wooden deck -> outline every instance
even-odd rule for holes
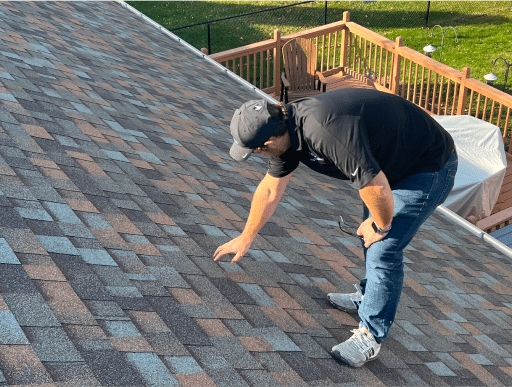
[[[387,92],[390,92],[390,90],[379,85],[364,77],[357,73],[353,72],[348,68],[348,72],[341,72],[330,77],[330,81],[326,85],[326,91],[330,91],[338,89],[349,88],[360,88],[375,89]],[[289,99],[289,103],[295,100],[303,97],[303,95],[299,95],[295,96],[292,94],[290,94]],[[279,96],[276,97],[273,93],[268,94],[279,101]]]
[[[508,163],[507,164],[507,170],[501,189],[497,202],[493,210],[492,214],[495,214],[501,211],[512,207],[512,156],[507,154]]]

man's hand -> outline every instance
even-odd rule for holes
[[[386,235],[382,235],[375,232],[372,226],[372,222],[374,221],[373,217],[370,217],[362,223],[359,227],[357,231],[357,235],[363,236],[365,245],[364,243],[365,248],[369,248],[372,244],[378,241],[383,239]]]
[[[231,262],[234,263],[238,262],[248,251],[253,240],[249,240],[240,235],[240,236],[221,246],[217,248],[214,254],[214,261],[218,260],[223,256],[227,254],[235,254],[235,255]]]

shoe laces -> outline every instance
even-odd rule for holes
[[[357,284],[353,284],[354,288],[355,286],[356,292],[352,294],[356,295],[361,295],[362,297],[362,291],[359,285]]]
[[[355,289],[356,287],[356,292],[351,294],[350,299],[354,304],[358,307],[361,302],[363,297],[364,297],[360,288],[357,284],[354,284]]]
[[[372,335],[367,330],[364,326],[361,326],[357,329],[350,330],[353,334],[349,341],[358,349],[360,353],[364,355],[368,358],[372,356],[375,351],[374,347],[376,342]]]

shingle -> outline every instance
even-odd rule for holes
[[[41,361],[56,362],[79,362],[83,360],[79,353],[74,346],[61,327],[25,327],[24,329],[28,339],[29,339],[33,348]]]
[[[4,238],[0,238],[0,264],[20,264],[20,262],[15,254],[7,242]]]
[[[501,357],[512,357],[512,355],[501,346],[499,345],[491,338],[487,336],[481,335],[477,335],[473,337],[484,345],[490,350],[494,353]]]
[[[349,386],[353,383],[356,384],[357,376],[353,375],[350,368],[340,365],[336,360],[332,359],[311,359],[323,376],[329,378],[332,382],[341,384],[341,385],[345,384]]]
[[[112,296],[103,286],[101,282],[90,266],[83,261],[81,257],[75,256],[56,254],[51,254],[54,261],[65,276],[78,296],[83,299],[104,300],[111,300]]]
[[[251,304],[255,304],[255,302],[239,285],[229,278],[211,278],[210,280],[221,293],[225,297],[232,303],[237,304],[245,304],[243,305]]]
[[[457,376],[454,372],[449,369],[444,363],[440,362],[436,362],[432,363],[425,363],[426,366],[434,373],[438,376]]]
[[[131,286],[132,284],[127,277],[123,271],[118,267],[98,265],[91,266],[91,268],[98,277],[105,285],[112,286]]]
[[[22,385],[51,383],[52,379],[30,345],[0,345],[0,367],[8,385]]]
[[[38,280],[34,282],[41,295],[45,298],[47,304],[51,309],[60,323],[65,324],[89,324],[93,325],[96,323],[92,315],[80,299],[68,282],[45,280]]]
[[[56,236],[37,235],[37,238],[46,250],[46,251],[54,253],[62,254],[79,255],[78,251],[69,240],[68,238]]]
[[[236,308],[247,321],[251,325],[256,328],[260,328],[275,327],[275,323],[264,313],[259,306],[253,305],[237,304]]]
[[[171,332],[157,332],[155,333],[145,333],[144,336],[149,343],[158,355],[163,356],[183,356],[190,355],[186,348],[175,335]]]
[[[51,327],[60,325],[57,319],[42,297],[38,294],[3,293],[2,295],[5,302],[16,319],[20,326],[44,326]]]
[[[216,337],[211,339],[215,347],[232,366],[237,369],[258,369],[262,368],[261,366],[251,355],[240,342],[236,337]]]
[[[147,296],[146,299],[148,300],[160,317],[168,326],[180,341],[182,343],[186,345],[211,345],[210,340],[191,318],[181,311],[178,306],[179,304],[170,297],[155,297]]]
[[[216,319],[217,317],[216,315],[211,309],[204,305],[181,305],[180,308],[183,311],[190,317],[194,318],[207,319]]]
[[[281,357],[287,362],[294,371],[301,376],[301,378],[308,382],[317,380],[321,380],[325,378],[322,373],[311,360],[307,358],[303,352],[285,352],[280,353]]]
[[[128,360],[138,371],[145,380],[146,385],[153,386],[177,386],[179,385],[178,381],[174,378],[169,370],[155,353],[127,353],[126,356]]]
[[[257,305],[263,306],[267,306],[272,307],[277,305],[259,285],[255,284],[241,283],[237,284],[248,293],[253,299]]]
[[[253,331],[253,327],[247,320],[243,319],[223,319],[222,321],[231,332],[234,335],[238,337],[248,337],[254,335]]]
[[[283,332],[277,328],[255,328],[254,332],[261,336],[271,345],[274,350],[278,351],[287,352],[291,352],[295,351],[299,352],[302,350]]]
[[[305,353],[307,357],[311,358],[324,359],[330,359],[330,354],[322,347],[311,337],[308,335],[304,334],[288,333],[289,336],[297,346],[301,349],[303,353]]]
[[[64,363],[60,362],[45,362],[44,365],[49,374],[54,381],[64,383],[69,383],[79,387],[93,387],[100,386],[99,381],[94,376],[92,372],[84,362],[68,362]]]
[[[85,262],[96,265],[117,266],[117,264],[112,258],[105,250],[95,249],[91,249],[79,248],[77,253],[79,255],[83,258]],[[61,253],[66,254],[73,254],[72,252],[60,251]]]
[[[141,336],[141,334],[135,326],[134,324],[129,321],[117,321],[105,320],[100,323],[104,326],[104,329],[110,337],[114,337],[118,338],[127,337]]]
[[[241,376],[233,369],[215,369],[217,370],[212,370],[208,372],[208,374],[214,382],[216,386],[221,387],[250,387]]]
[[[89,227],[97,229],[112,229],[112,227],[105,219],[101,214],[85,212],[82,212],[78,214],[80,218],[82,218],[86,225]]]
[[[156,278],[162,286],[174,287],[185,288],[191,288],[188,284],[178,272],[175,268],[170,266],[162,267],[157,267],[151,266],[147,268]]]
[[[116,298],[142,298],[143,296],[136,286],[105,286],[104,288],[112,297]]]
[[[14,316],[11,311],[5,310],[0,310],[0,345],[24,344],[26,345],[30,344],[29,340],[28,340],[23,331],[20,327]]]
[[[182,275],[184,274],[201,275],[203,274],[199,268],[185,255],[181,251],[177,246],[172,251],[167,249],[162,249],[162,246],[158,246],[159,250],[162,251],[164,257],[166,262],[168,262],[169,266],[173,267],[178,273]]]
[[[111,299],[116,303],[124,310],[148,311],[154,311],[154,309],[150,303],[139,293],[130,297],[116,296],[112,296]],[[139,291],[135,288],[134,288],[137,292]]]
[[[192,356],[164,356],[163,359],[164,362],[173,374],[190,374],[202,372],[203,370]]]
[[[25,222],[20,215],[15,209],[7,207],[2,207],[0,213],[0,227],[21,228],[26,228]]]
[[[88,366],[92,371],[96,379],[99,380],[102,385],[113,386],[140,386],[145,385],[145,382],[129,361],[124,358],[120,353],[115,350],[108,350],[86,351],[85,350],[80,352],[84,358]]]
[[[81,223],[80,219],[76,215],[73,211],[68,205],[60,203],[47,202],[43,204],[46,205],[45,206],[57,221],[69,223]]]
[[[202,368],[208,372],[212,370],[229,369],[233,369],[229,363],[215,347],[211,346],[187,346],[187,348]]]
[[[238,372],[251,387],[272,387],[276,386],[276,380],[272,378],[270,374],[263,370],[257,370],[245,369],[243,370],[238,370]]]
[[[117,303],[110,301],[104,301],[84,300],[85,304],[95,319],[106,319],[127,318],[124,312]]]

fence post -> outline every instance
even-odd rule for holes
[[[208,52],[211,53],[211,36],[210,25],[208,22],[207,27],[207,32],[208,48]]]
[[[428,28],[428,23],[430,8],[430,3],[432,2],[428,1],[427,4],[427,8],[426,15],[425,20],[426,18],[425,27]]]
[[[459,94],[458,98],[457,115],[461,115],[464,114],[464,110],[466,105],[468,88],[466,86],[466,81],[470,76],[470,68],[468,67],[464,67],[462,71],[462,74],[460,84]]]
[[[391,93],[398,95],[399,82],[400,78],[400,71],[401,57],[399,53],[400,51],[400,47],[403,46],[403,37],[397,37],[395,41],[395,51],[393,57],[393,62],[391,78]]]
[[[328,1],[325,1],[324,12],[324,25],[328,24],[327,23],[327,19],[328,7]]]
[[[344,13],[343,11],[343,20],[344,26],[342,30],[341,37],[341,43],[340,56],[341,54],[340,62],[340,66],[345,67],[346,67],[347,57],[348,40],[349,34],[348,28],[346,25],[346,23],[350,21],[350,13],[349,11],[345,11]]]
[[[276,99],[280,99],[281,85],[280,77],[281,63],[281,49],[282,45],[281,38],[281,32],[278,28],[274,32],[274,39],[275,43],[274,54],[274,94]]]

